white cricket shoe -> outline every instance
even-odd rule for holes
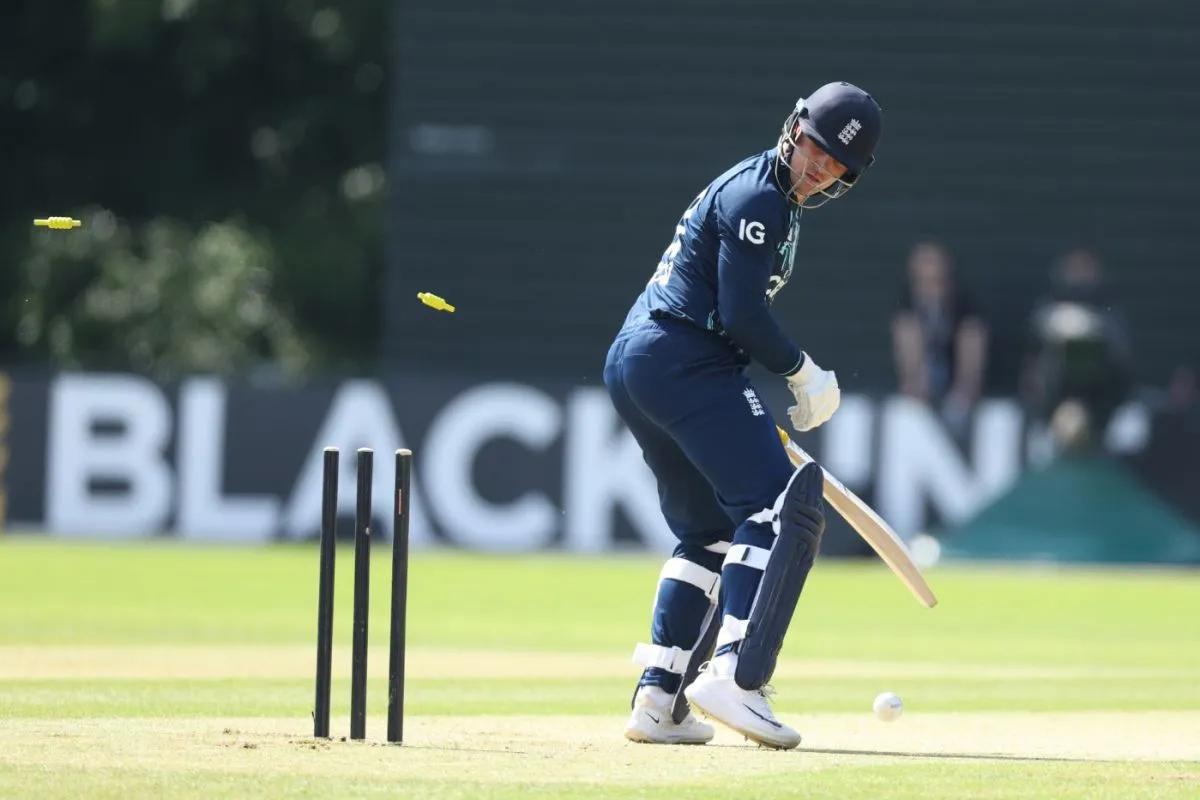
[[[717,657],[704,665],[695,681],[685,689],[685,696],[696,710],[763,746],[778,749],[792,749],[799,745],[801,738],[800,733],[776,719],[767,699],[774,691],[767,686],[751,691],[741,689],[735,681],[736,654],[728,654]]]
[[[632,712],[624,733],[625,738],[636,742],[658,744],[705,744],[715,736],[713,727],[701,721],[690,711],[681,723],[675,724],[671,717],[672,696],[658,686],[643,686],[637,691]]]

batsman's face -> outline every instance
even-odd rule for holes
[[[808,197],[827,189],[846,173],[847,167],[832,157],[806,136],[801,134],[798,138],[790,163],[796,193],[799,198]]]

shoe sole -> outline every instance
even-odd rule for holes
[[[671,739],[665,740],[654,738],[647,734],[635,728],[626,730],[624,735],[626,739],[637,743],[646,744],[681,745],[690,745],[697,746],[707,744],[712,738],[702,740],[694,739]]]
[[[776,750],[789,750],[798,747],[800,743],[800,739],[791,744],[768,740],[756,733],[725,721],[712,714],[693,699],[688,697],[693,709],[699,712],[706,718],[714,722],[718,723],[763,747]]]

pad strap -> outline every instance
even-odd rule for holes
[[[715,602],[719,592],[720,584],[720,574],[712,572],[693,562],[677,557],[673,557],[667,561],[662,568],[659,578],[660,582],[665,579],[674,579],[694,586],[702,590],[710,602]]]
[[[718,635],[716,645],[718,649],[734,642],[740,641],[746,637],[748,626],[748,620],[739,620],[730,615],[724,615]]]
[[[733,544],[723,562],[723,567],[735,564],[746,566],[762,571],[766,569],[770,556],[770,550],[746,544]]]
[[[763,509],[747,518],[747,522],[758,523],[771,524],[777,519],[778,513],[778,508],[771,508]]]
[[[632,659],[633,663],[649,668],[659,668],[672,673],[682,674],[686,668],[692,652],[691,650],[683,650],[678,647],[669,647],[645,643],[636,645]]]

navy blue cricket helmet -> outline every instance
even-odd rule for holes
[[[798,143],[797,132],[802,133],[821,149],[846,167],[846,172],[831,185],[799,203],[806,208],[815,207],[845,194],[875,161],[874,151],[881,135],[882,125],[882,109],[870,94],[848,82],[833,82],[820,87],[806,98],[800,98],[783,124],[779,145],[781,159],[787,162]],[[797,183],[788,194],[793,197]]]

